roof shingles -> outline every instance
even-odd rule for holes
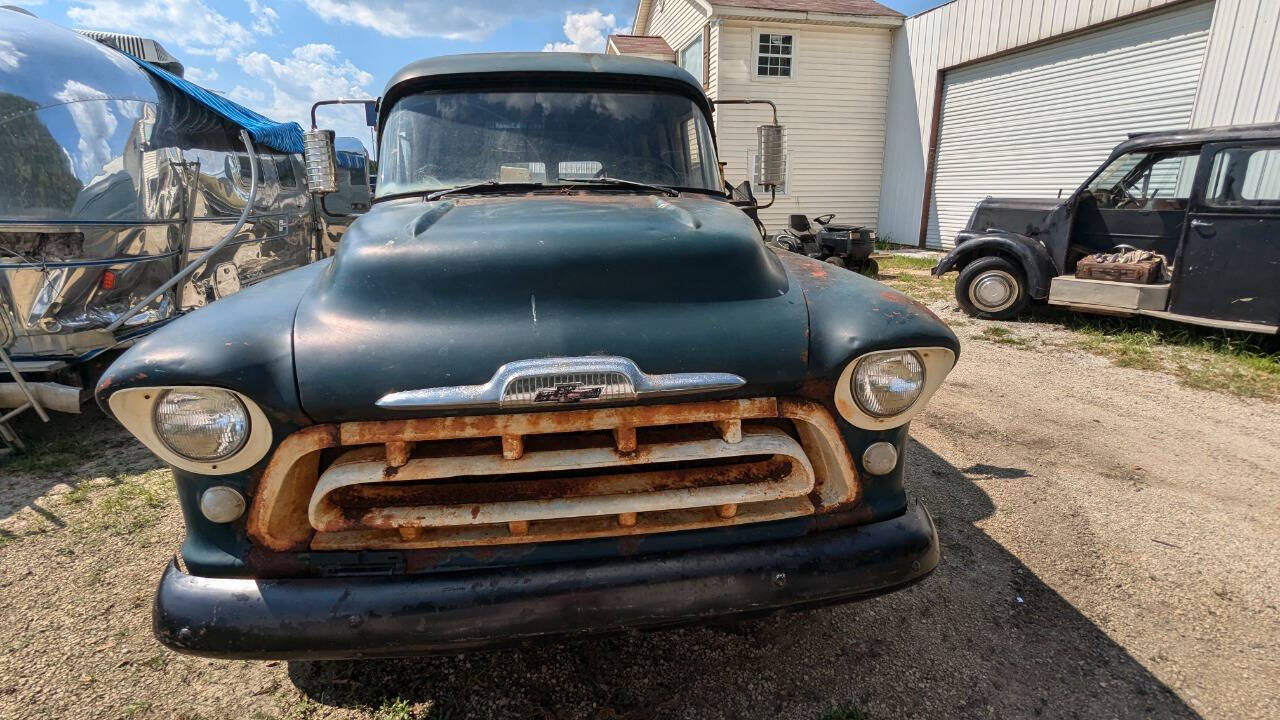
[[[872,0],[711,0],[712,5],[742,8],[782,11],[871,16],[903,17],[902,14]]]
[[[656,36],[621,35],[610,35],[609,40],[621,54],[646,54],[653,55],[674,56],[674,51],[662,37]]]

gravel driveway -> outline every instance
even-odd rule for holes
[[[222,662],[178,656],[156,645],[148,632],[151,589],[182,535],[167,470],[100,415],[60,422],[51,459],[0,468],[0,717],[188,718],[642,718],[1155,717],[1276,718],[1280,707],[1280,406],[1180,386],[1169,375],[1124,368],[1074,349],[1069,330],[1006,324],[1023,345],[982,339],[987,323],[961,319],[945,302],[936,304],[966,342],[960,364],[913,429],[909,484],[937,518],[944,548],[942,565],[930,579],[908,590],[859,604],[708,628],[628,635],[544,647],[408,661],[297,663]]]

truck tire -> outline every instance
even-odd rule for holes
[[[968,264],[960,271],[955,288],[955,296],[962,309],[971,316],[988,319],[999,320],[1009,319],[1019,314],[1029,303],[1025,273],[1022,268],[1002,257],[982,257]]]

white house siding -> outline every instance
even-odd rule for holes
[[[892,77],[888,107],[888,121],[879,223],[880,236],[913,246],[919,240],[928,149],[932,132],[939,71],[1006,51],[1166,5],[1176,4],[1184,0],[956,0],[939,8],[907,19],[903,27],[893,32]],[[1276,0],[1257,0],[1264,6],[1280,5]],[[1220,4],[1248,2],[1244,0],[1221,0]]]
[[[718,85],[719,59],[720,33],[720,22],[710,23],[707,53],[707,94],[713,100],[718,98],[719,83]]]
[[[778,104],[779,120],[785,126],[789,161],[788,193],[759,215],[770,233],[782,229],[790,213],[818,214],[837,213],[840,222],[876,226],[884,146],[889,73],[890,31],[881,29],[789,24],[774,25],[724,21],[718,28],[717,98],[770,98]],[[771,121],[767,106],[725,106],[716,111],[721,162],[726,162],[726,178],[735,184],[751,176],[750,162],[756,147],[756,126]],[[754,33],[761,31],[793,34],[795,51],[793,78],[755,78]]]
[[[1052,198],[1060,191],[1071,193],[1130,132],[1187,128],[1190,124],[1213,11],[1213,5],[1202,3],[1177,7],[947,72],[944,79],[936,161],[926,239],[929,247],[951,247],[956,233],[963,229],[976,203],[987,195],[1016,198]]]
[[[694,38],[700,34],[707,20],[707,13],[700,4],[689,0],[664,0],[663,9],[659,10],[656,3],[653,8],[646,27],[641,34],[662,36],[676,53],[676,57],[680,58],[680,53]]]
[[[1275,122],[1280,121],[1280,0],[1218,0],[1210,35],[1209,48],[1203,71],[1193,119],[1193,127]]]

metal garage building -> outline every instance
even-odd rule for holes
[[[987,195],[1044,198],[1072,192],[1130,132],[1280,120],[1280,0],[957,0],[909,19],[894,34],[882,189],[878,228],[881,236],[901,244],[949,248],[978,200]]]

